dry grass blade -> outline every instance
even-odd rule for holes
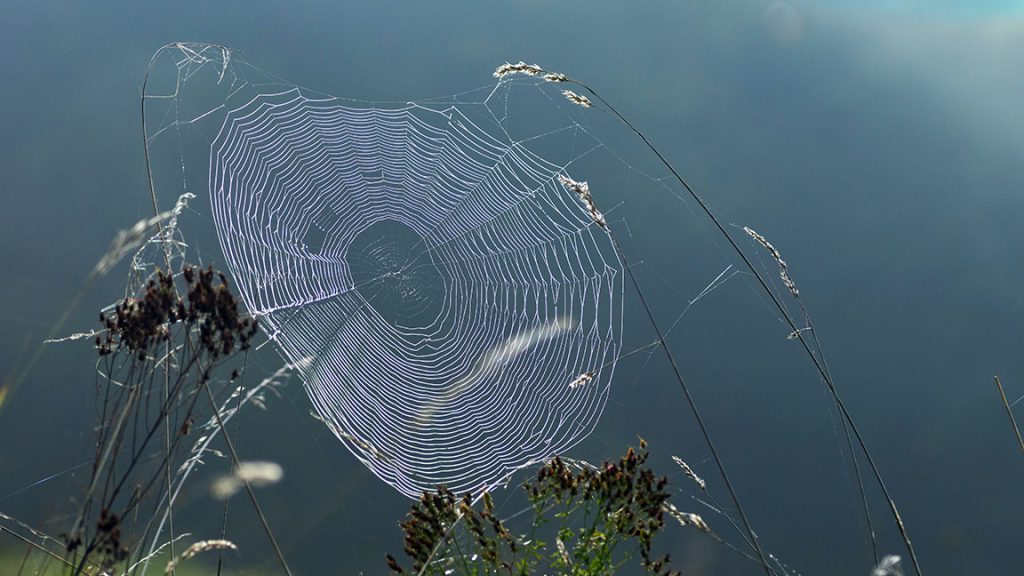
[[[20,534],[0,524],[0,533],[6,532],[24,543],[31,548],[35,549],[69,568],[75,568],[75,566],[57,554],[38,543],[34,542]],[[30,531],[35,532],[35,531],[30,529]]]
[[[792,279],[789,276],[786,262],[782,259],[779,251],[762,235],[749,227],[744,226],[743,231],[752,238],[768,251],[779,267],[779,275],[784,284],[794,297],[799,297],[799,291]]]
[[[184,193],[179,198],[174,208],[138,222],[130,228],[119,232],[104,255],[94,268],[91,275],[95,277],[104,275],[127,255],[133,253],[144,243],[151,239],[151,231],[155,229],[162,230],[163,222],[173,222],[187,206],[189,199],[195,198],[194,194]]]
[[[561,455],[560,459],[566,464],[574,468],[578,471],[588,470],[589,471],[599,471],[598,467],[582,459],[575,459]]]
[[[161,545],[161,536],[170,523],[171,507],[177,500],[193,471],[202,464],[204,455],[213,455],[224,457],[223,453],[210,447],[221,431],[217,418],[211,416],[208,422],[200,426],[206,432],[195,441],[191,449],[189,458],[182,464],[177,473],[174,485],[170,491],[170,503],[164,510],[153,533],[147,556],[154,556]],[[236,388],[229,397],[222,402],[217,411],[220,415],[220,422],[225,423],[234,417],[241,408],[266,392],[278,393],[277,388],[284,385],[293,369],[294,365],[286,364],[255,386],[245,390],[240,387]],[[144,566],[143,573],[147,572]],[[148,567],[148,561],[144,562]]]
[[[105,333],[101,331],[90,331],[88,332],[79,332],[60,338],[49,338],[42,341],[46,344],[59,343],[94,338],[99,335]]]
[[[149,562],[158,556],[166,549],[171,547],[180,540],[192,536],[188,532],[176,535],[173,539],[169,539],[126,568],[121,574],[121,576],[133,576],[137,574],[136,570],[141,566],[148,566]],[[145,574],[145,570],[142,570],[142,574]]]
[[[545,74],[545,72],[538,64],[528,64],[521,61],[515,64],[507,62],[497,68],[493,74],[497,78],[501,78],[507,75],[519,73],[531,76]]]
[[[58,548],[63,549],[65,545],[64,542],[30,526],[19,520],[0,511],[0,520],[2,520],[16,524],[36,537],[42,542],[56,545]],[[0,524],[0,530],[5,530],[11,534],[17,535],[17,533],[1,523]]]
[[[569,101],[573,103],[581,106],[585,108],[589,108],[593,105],[591,101],[588,97],[581,95],[571,90],[563,90],[563,94]]]
[[[680,511],[672,503],[666,503],[662,506],[666,512],[675,519],[683,526],[695,527],[705,533],[711,533],[711,529],[706,523],[700,515],[693,513],[689,513]]]
[[[1022,436],[1006,396],[999,377],[995,375],[994,379],[999,391],[1001,398],[1010,420],[1012,426],[1016,435],[1020,449],[1024,453],[1024,439]]]
[[[687,477],[696,483],[702,490],[706,490],[706,483],[704,479],[697,475],[687,463],[677,456],[672,456],[673,461],[683,470]]]
[[[203,552],[214,550],[221,550],[226,549],[237,550],[237,546],[228,540],[218,539],[197,542],[193,544],[176,557],[169,561],[165,570],[165,574],[171,574],[180,562],[187,560]]]

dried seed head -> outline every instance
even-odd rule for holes
[[[517,64],[512,64],[507,62],[497,68],[493,74],[498,79],[510,74],[521,73],[527,75],[534,76],[546,73],[539,65],[533,64],[527,64],[520,60]]]
[[[673,461],[682,468],[687,477],[694,481],[702,490],[706,490],[706,483],[704,479],[695,474],[695,473],[687,463],[677,456],[672,456]]]
[[[706,533],[710,533],[711,529],[702,518],[700,515],[694,513],[680,512],[673,504],[666,502],[664,505],[664,509],[668,514],[674,518],[683,526],[690,526],[695,527]]]
[[[563,95],[571,102],[586,108],[592,107],[592,102],[585,96],[579,94],[571,90],[563,90]]]
[[[569,389],[576,389],[585,385],[592,381],[595,375],[593,371],[589,371],[581,374],[569,384]]]
[[[585,181],[579,182],[559,173],[558,178],[559,182],[568,190],[578,195],[583,202],[592,219],[598,226],[607,231],[608,227],[605,219],[602,213],[597,209],[594,201],[589,189],[589,184]]]
[[[168,563],[164,574],[172,574],[180,562],[190,559],[200,553],[211,550],[226,549],[237,550],[237,546],[233,543],[227,540],[219,539],[196,542]]]
[[[528,64],[520,60],[519,62],[514,64],[506,62],[497,68],[493,74],[495,77],[500,79],[508,75],[515,74],[523,74],[529,76],[541,76],[545,81],[558,83],[571,81],[565,74],[548,71],[536,64]]]
[[[779,267],[779,274],[783,283],[794,297],[799,297],[799,291],[795,284],[788,274],[787,266],[786,262],[782,259],[779,251],[762,235],[749,227],[744,226],[743,231],[752,238],[768,251]]]

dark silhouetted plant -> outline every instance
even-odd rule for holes
[[[424,494],[401,525],[405,540],[405,553],[412,560],[411,568],[403,566],[391,555],[386,556],[389,569],[398,574],[461,574],[465,575],[502,574],[521,576],[544,573],[577,576],[614,575],[636,560],[646,573],[662,575],[679,574],[669,568],[669,556],[653,556],[653,539],[665,526],[664,515],[675,510],[668,505],[667,478],[655,475],[645,464],[648,454],[643,440],[638,451],[631,448],[616,462],[607,462],[599,467],[555,457],[542,466],[536,476],[522,484],[534,512],[528,534],[513,534],[497,516],[491,494],[483,492],[479,508],[469,493],[459,497],[443,487]],[[700,517],[691,514],[700,524],[692,524],[707,530]]]
[[[77,519],[66,536],[67,559],[75,574],[112,570],[142,556],[142,542],[151,532],[156,514],[144,505],[159,510],[168,499],[172,475],[180,473],[182,445],[198,418],[207,418],[215,407],[213,396],[234,389],[223,380],[215,392],[208,390],[215,369],[247,349],[258,330],[258,322],[239,313],[239,303],[228,287],[227,277],[211,269],[184,268],[178,276],[159,271],[145,284],[142,293],[119,302],[110,313],[99,315],[102,328],[95,340],[99,357],[97,389],[98,426],[93,466]],[[199,400],[209,395],[211,404],[201,411]],[[240,376],[236,368],[227,381]]]

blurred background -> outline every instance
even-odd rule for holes
[[[303,86],[367,101],[408,101],[456,93],[487,84],[496,65],[521,59],[586,80],[638,126],[727,222],[755,227],[780,249],[800,287],[841,392],[883,471],[927,574],[1018,573],[1024,506],[1020,480],[1024,465],[992,377],[1000,374],[1011,402],[1023,396],[1024,261],[1017,221],[1024,208],[1024,79],[1018,61],[1024,50],[1024,7],[1012,2],[819,1],[602,2],[172,3],[9,3],[0,9],[0,176],[0,326],[0,509],[56,536],[71,522],[92,454],[95,351],[88,344],[48,344],[30,373],[24,370],[117,232],[150,214],[139,112],[142,79],[153,51],[172,41],[213,41],[241,51],[249,62]],[[788,371],[772,369],[741,336],[744,321],[698,310],[677,350],[697,357],[691,380],[764,546],[797,574],[868,574],[872,563],[835,415],[808,362],[797,354],[781,359]],[[286,480],[259,494],[296,573],[384,574],[383,554],[402,552],[399,523],[411,502],[373,477],[314,419],[300,383],[294,380],[267,410],[245,414],[240,449],[250,457],[281,462]],[[615,458],[640,435],[651,441],[654,462],[678,484],[686,483],[667,457],[676,453],[709,472],[711,465],[660,355],[645,363],[621,363],[603,421],[575,455],[591,461]],[[660,542],[678,566],[699,573],[759,573],[759,569],[696,533],[674,530]],[[231,518],[241,550],[232,565],[247,574],[278,573],[245,504],[237,504]],[[58,336],[94,328],[97,310],[123,294],[124,276],[119,269],[91,285]],[[871,488],[882,553],[904,554],[883,503]],[[688,253],[668,240],[636,251],[668,258]],[[268,374],[281,364],[269,346],[249,363]],[[204,489],[198,487],[182,517],[203,518]],[[677,504],[721,523],[714,513],[681,493]],[[17,549],[17,542],[0,534],[0,550]],[[718,378],[715,367],[731,367],[734,380]],[[776,322],[764,306],[759,320]],[[631,229],[655,226],[633,219]],[[192,208],[208,211],[201,197]]]

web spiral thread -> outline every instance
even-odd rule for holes
[[[312,98],[295,89],[257,96],[229,112],[211,149],[210,188],[213,214],[223,253],[243,298],[291,363],[298,367],[316,411],[348,449],[376,475],[410,498],[442,484],[456,491],[479,491],[505,481],[513,471],[569,449],[592,430],[604,407],[621,341],[622,269],[607,232],[594,224],[584,205],[558,179],[565,171],[496,131],[479,126],[454,105],[353,108],[329,97]]]

